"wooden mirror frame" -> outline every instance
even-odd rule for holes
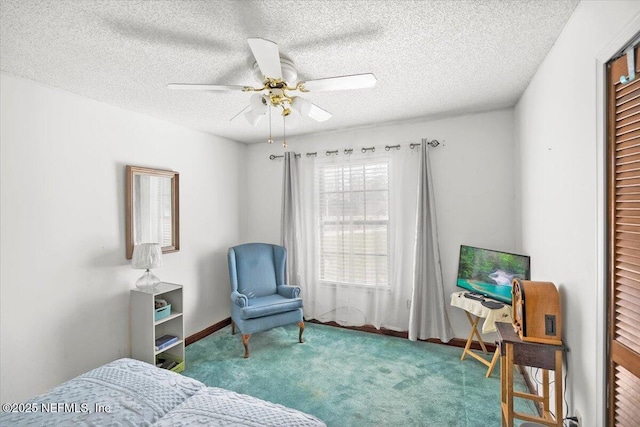
[[[171,209],[172,241],[170,245],[166,246],[162,246],[162,253],[176,252],[180,249],[179,216],[179,173],[174,171],[157,169],[127,165],[126,172],[126,258],[131,260],[135,243],[134,239],[134,175],[148,175],[171,179]]]

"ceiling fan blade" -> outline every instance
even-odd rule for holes
[[[190,84],[176,83],[172,83],[167,85],[167,89],[184,90],[189,90],[212,91],[244,91],[247,86],[231,85],[223,85],[201,84]]]
[[[231,118],[230,121],[232,121],[238,117],[246,111],[252,106],[248,105],[247,106]]]
[[[252,52],[261,71],[265,77],[276,79],[282,79],[282,71],[280,61],[280,56],[278,46],[276,43],[262,38],[248,38],[247,40]]]
[[[334,77],[319,79],[302,82],[304,88],[303,91],[315,92],[322,91],[354,89],[369,88],[375,86],[376,82],[376,79],[374,75],[370,73],[362,74]]]
[[[312,103],[310,109],[307,116],[319,122],[323,122],[331,118],[332,114],[318,106]]]

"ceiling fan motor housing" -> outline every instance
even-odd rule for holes
[[[297,81],[297,71],[295,68],[295,64],[289,59],[281,55],[280,58],[282,74],[282,81],[288,86],[292,86],[293,83]],[[269,77],[263,75],[259,67],[257,62],[254,62],[253,69],[254,76],[257,81],[264,84],[265,77]]]

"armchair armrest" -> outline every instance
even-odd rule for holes
[[[240,307],[244,307],[248,306],[248,300],[247,296],[236,291],[231,292],[231,301]]]
[[[277,285],[277,290],[278,294],[284,297],[291,298],[298,298],[300,294],[301,288],[297,286],[283,285],[279,285],[278,287]]]

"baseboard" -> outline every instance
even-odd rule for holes
[[[423,341],[452,346],[463,348],[466,346],[466,340],[458,338],[454,338],[447,342],[443,342],[438,339],[428,339]],[[496,345],[485,342],[485,346],[489,354],[494,353],[496,349]],[[476,341],[472,341],[470,349],[475,350],[482,351],[480,343]]]
[[[315,319],[305,320],[305,322],[329,326],[358,331],[378,334],[383,335],[393,336],[403,338],[408,338],[408,333],[391,330],[383,328],[379,329],[375,328],[373,325],[355,326],[345,326],[341,325],[336,322],[332,321],[328,322],[322,322]]]
[[[333,321],[329,322],[323,322],[313,319],[305,322],[325,325],[347,329],[371,333],[398,337],[408,339],[408,332],[403,332],[391,330],[384,328],[378,329],[371,325],[356,327],[343,326]],[[187,337],[185,340],[185,345],[189,345],[231,324],[231,318],[229,317],[205,329]],[[418,340],[433,343],[446,345],[463,348],[465,347],[466,343],[465,339],[454,338],[445,343],[438,339]],[[488,352],[493,353],[496,347],[495,344],[484,343]],[[473,341],[471,347],[474,350],[481,350],[481,346],[477,341]],[[532,385],[528,376],[524,376],[527,381],[527,385],[531,391]]]
[[[187,346],[225,327],[231,324],[231,318],[229,317],[213,325],[208,327],[203,330],[189,336],[185,340],[185,345]]]
[[[329,322],[322,322],[314,319],[312,320],[307,320],[308,323],[313,323],[325,325],[347,329],[378,334],[398,337],[408,339],[408,331],[401,332],[382,328],[378,329],[372,325],[366,325],[357,327],[343,326],[333,321]],[[441,344],[464,348],[466,344],[466,340],[458,338],[454,338],[447,342],[443,342],[438,339],[419,340],[432,343]],[[491,353],[495,352],[495,344],[484,343],[488,352]],[[482,350],[479,342],[473,340],[471,347],[474,350]]]

